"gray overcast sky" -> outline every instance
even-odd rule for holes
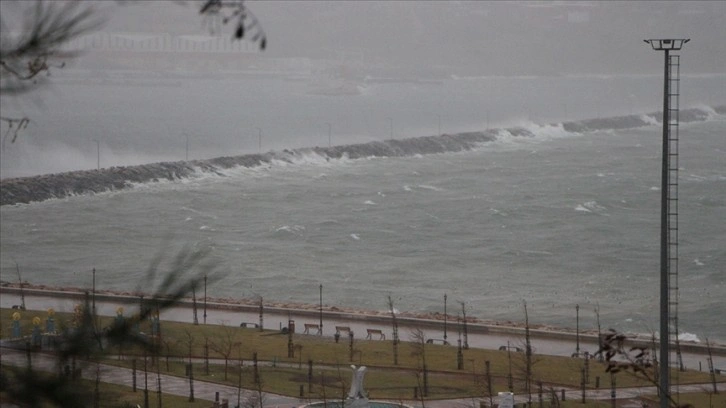
[[[430,70],[443,73],[477,75],[505,74],[610,73],[652,73],[661,60],[642,40],[646,38],[692,38],[684,50],[684,73],[716,73],[726,71],[726,2],[667,1],[617,2],[566,1],[562,2],[370,1],[248,1],[247,5],[262,22],[269,39],[268,57],[352,58],[361,56],[366,62],[383,64],[403,70]],[[103,30],[197,34],[204,32],[197,2],[187,2],[186,6],[165,2],[144,2],[108,7],[110,19]]]

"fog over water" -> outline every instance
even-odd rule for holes
[[[186,158],[186,137],[192,158],[258,151],[261,132],[264,150],[327,144],[329,127],[336,143],[473,130],[528,121],[539,123],[655,111],[661,109],[662,52],[654,52],[642,39],[663,37],[692,38],[682,52],[682,106],[717,105],[724,102],[726,50],[721,23],[726,16],[723,2],[254,2],[248,4],[269,37],[267,50],[261,53],[251,41],[231,42],[232,27],[225,26],[210,37],[211,20],[199,17],[198,2],[91,2],[105,25],[65,48],[84,51],[63,69],[52,69],[41,90],[18,96],[1,96],[3,116],[28,117],[33,121],[16,144],[4,143],[0,173],[2,178],[96,167],[99,149],[102,167]],[[5,25],[4,41],[13,39],[23,20],[17,17],[29,8],[27,2],[2,2]]]
[[[184,5],[168,2],[95,4],[107,21],[101,30],[69,46],[87,50],[62,69],[54,69],[40,89],[18,96],[1,95],[2,116],[31,118],[15,143],[3,141],[0,174],[3,179],[102,167],[230,156],[303,147],[336,145],[515,127],[529,129],[533,138],[501,137],[470,152],[383,159],[326,160],[320,156],[165,183],[147,183],[130,190],[1,208],[0,265],[3,280],[13,280],[16,261],[30,283],[89,285],[85,270],[99,269],[99,287],[133,291],[155,253],[168,241],[212,246],[226,276],[210,290],[218,296],[263,296],[267,299],[315,303],[314,291],[321,282],[326,286],[326,303],[375,309],[385,309],[385,295],[394,294],[403,310],[439,311],[443,292],[469,305],[473,314],[486,318],[521,320],[521,300],[532,302],[532,321],[571,326],[574,304],[600,305],[606,325],[646,333],[657,327],[658,222],[660,131],[658,123],[638,129],[566,132],[559,122],[642,114],[662,110],[663,55],[641,41],[650,37],[692,38],[681,53],[681,107],[707,111],[709,120],[682,126],[682,329],[691,333],[726,340],[718,318],[726,312],[723,267],[726,262],[726,182],[724,117],[711,108],[726,104],[726,44],[722,24],[726,19],[726,5],[716,2],[247,2],[268,34],[268,49],[262,53],[249,41],[230,47],[231,27],[224,27],[219,38],[211,36],[192,1]],[[23,2],[0,2],[4,17],[22,10]]]

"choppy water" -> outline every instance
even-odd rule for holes
[[[212,246],[221,278],[209,287],[210,297],[262,295],[269,300],[317,303],[321,283],[325,304],[386,310],[386,297],[391,294],[400,310],[443,311],[444,292],[448,294],[449,314],[466,301],[467,313],[481,318],[523,320],[522,300],[528,301],[530,322],[575,326],[575,305],[580,304],[580,328],[595,326],[594,306],[600,304],[602,326],[648,333],[657,329],[659,267],[660,127],[656,125],[633,130],[568,133],[557,127],[529,125],[533,138],[503,138],[468,152],[397,158],[314,160],[227,171],[226,177],[206,176],[175,182],[144,184],[132,190],[0,208],[2,280],[15,280],[15,262],[22,266],[23,278],[36,284],[91,286],[91,268],[97,268],[97,287],[121,290],[138,288],[153,257],[166,245],[170,254],[185,243]],[[680,326],[683,332],[725,341],[726,327],[721,320],[726,311],[726,160],[726,120],[717,114],[708,121],[681,126],[680,264],[681,280]]]
[[[145,269],[160,247],[170,240],[211,245],[224,273],[209,290],[213,296],[250,296],[258,293],[269,299],[316,303],[319,283],[323,283],[325,303],[385,310],[386,295],[392,294],[401,310],[441,311],[445,292],[452,308],[456,301],[465,301],[470,314],[492,319],[522,319],[521,300],[528,300],[532,321],[572,326],[575,304],[581,304],[581,318],[594,324],[592,309],[599,303],[603,325],[646,332],[657,327],[659,230],[658,151],[660,129],[656,126],[627,132],[609,132],[496,142],[473,152],[418,157],[326,162],[241,170],[226,177],[194,179],[183,183],[150,184],[131,191],[2,208],[2,256],[4,280],[13,273],[14,259],[22,265],[24,278],[32,282],[62,285],[89,285],[89,268],[96,267],[99,288],[134,289],[143,277]],[[723,161],[726,121],[717,120],[685,126],[682,146],[681,209],[681,327],[690,333],[723,339],[726,333],[720,318],[726,311],[723,267],[726,263],[726,166]]]

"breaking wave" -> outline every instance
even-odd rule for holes
[[[568,134],[581,134],[595,131],[627,129],[654,125],[660,123],[660,113],[589,119],[554,124],[521,126],[501,129],[390,140],[326,147],[304,148],[238,156],[221,157],[203,160],[151,163],[142,165],[113,167],[97,170],[87,170],[0,180],[0,206],[43,201],[54,198],[63,198],[76,195],[91,194],[132,188],[144,183],[183,180],[207,175],[227,177],[232,169],[298,165],[307,163],[324,165],[332,160],[346,160],[379,157],[406,157],[442,153],[469,151],[489,142],[517,138],[557,137]],[[678,115],[681,123],[704,121],[720,115],[726,115],[726,105],[713,108],[703,107],[681,110]]]

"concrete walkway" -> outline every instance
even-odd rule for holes
[[[581,333],[577,336],[571,332],[560,332],[531,330],[531,340],[534,353],[548,355],[569,356],[579,348],[580,353],[597,351],[597,335]],[[329,337],[334,335],[336,326],[346,326],[354,330],[356,340],[363,340],[368,329],[381,330],[388,340],[392,338],[390,316],[385,314],[376,316],[323,311],[323,335]],[[467,341],[471,348],[497,349],[508,344],[521,348],[524,340],[523,328],[507,327],[494,327],[469,323]],[[247,306],[244,310],[234,310],[235,305],[221,305],[209,303],[205,314],[202,302],[198,301],[198,324],[222,324],[237,327],[242,323],[259,323],[259,316],[255,308]],[[28,309],[43,310],[51,307],[58,311],[72,312],[75,305],[82,301],[82,294],[67,292],[63,293],[26,289],[25,300]],[[418,319],[407,319],[398,316],[401,341],[408,341],[411,329],[421,329],[428,339],[442,339],[448,334],[447,339],[454,347],[457,343],[457,331],[459,327],[455,321],[448,320],[448,332],[444,331],[444,322]],[[320,318],[318,311],[277,309],[266,306],[264,316],[264,328],[275,330],[287,325],[289,318],[295,321],[298,333],[302,332],[306,323],[319,324]],[[98,315],[115,316],[118,307],[124,307],[127,315],[138,309],[138,299],[126,298],[99,295],[96,301]],[[707,365],[704,346],[691,345],[692,352],[685,349],[690,346],[682,342],[684,366],[688,369],[706,369]],[[188,303],[162,311],[161,320],[192,323],[193,319],[192,309]],[[20,304],[20,294],[15,288],[0,288],[0,307],[9,308],[13,305]],[[726,370],[726,346],[712,346],[714,368]]]
[[[367,319],[361,316],[343,315],[334,317],[325,315],[323,335],[332,337],[336,326],[348,326],[358,334],[357,338],[369,328],[389,328],[379,321]],[[520,335],[471,330],[468,336],[468,343],[472,348],[495,349],[507,344],[520,345],[521,339]],[[232,407],[237,404],[238,388],[216,384],[194,379],[195,398],[214,401],[217,391],[220,399],[228,399]],[[569,355],[576,348],[575,338],[565,336],[559,339],[533,337],[532,341],[536,354]],[[209,324],[226,324],[239,327],[240,322],[256,322],[258,317],[255,313],[225,310],[209,307],[206,318]],[[43,310],[52,307],[59,311],[72,311],[78,299],[31,295],[25,295],[28,308]],[[295,319],[298,327],[302,328],[305,323],[319,323],[318,317],[306,312],[296,316],[293,312],[286,315],[270,312],[265,313],[265,328],[276,328],[287,324],[287,319]],[[106,365],[100,365],[100,381],[124,385],[131,387],[133,379],[132,370]],[[162,392],[185,397],[189,397],[189,379],[161,374]],[[272,394],[264,393],[265,407],[297,407],[308,401]],[[424,406],[432,408],[465,407],[479,407],[479,399],[467,399],[427,401]],[[189,307],[176,307],[162,313],[162,320],[192,322],[192,314]],[[655,387],[621,388],[617,390],[617,399],[635,398],[643,395],[656,395]],[[2,348],[2,364],[26,365],[25,352]],[[97,300],[96,304],[99,314],[113,316],[119,305],[129,309],[130,305],[121,301]],[[34,365],[39,363],[39,369],[56,370],[52,356],[34,353]],[[703,363],[705,369],[705,356],[701,354],[684,353],[684,360],[691,369]],[[586,400],[610,400],[610,390],[586,390]],[[19,294],[3,292],[0,302],[0,306],[7,307],[19,303]],[[149,400],[156,398],[157,384],[157,373],[148,373]],[[711,389],[711,384],[680,386],[680,392],[702,392],[706,388]],[[597,345],[589,338],[583,336],[579,342],[582,351],[596,349]],[[443,334],[438,327],[423,327],[428,338],[442,338]],[[582,400],[580,389],[567,389],[564,394],[567,400]],[[137,387],[140,391],[140,400],[143,401],[143,372],[137,369]],[[726,367],[726,358],[714,355],[714,367]],[[398,327],[403,338],[414,326],[408,326],[404,320]],[[449,322],[449,341],[455,344],[455,326]],[[95,369],[86,369],[83,374],[84,378],[95,379]],[[242,403],[256,392],[244,389],[241,396]],[[720,393],[726,391],[726,383],[721,383],[717,385]],[[422,405],[415,401],[402,401],[407,404],[418,407]],[[526,396],[517,396],[517,402],[526,402]],[[202,325],[203,314],[200,306],[199,319]],[[531,398],[536,402],[539,397],[535,394]],[[557,390],[559,399],[562,390]],[[223,364],[223,359],[215,362]]]

